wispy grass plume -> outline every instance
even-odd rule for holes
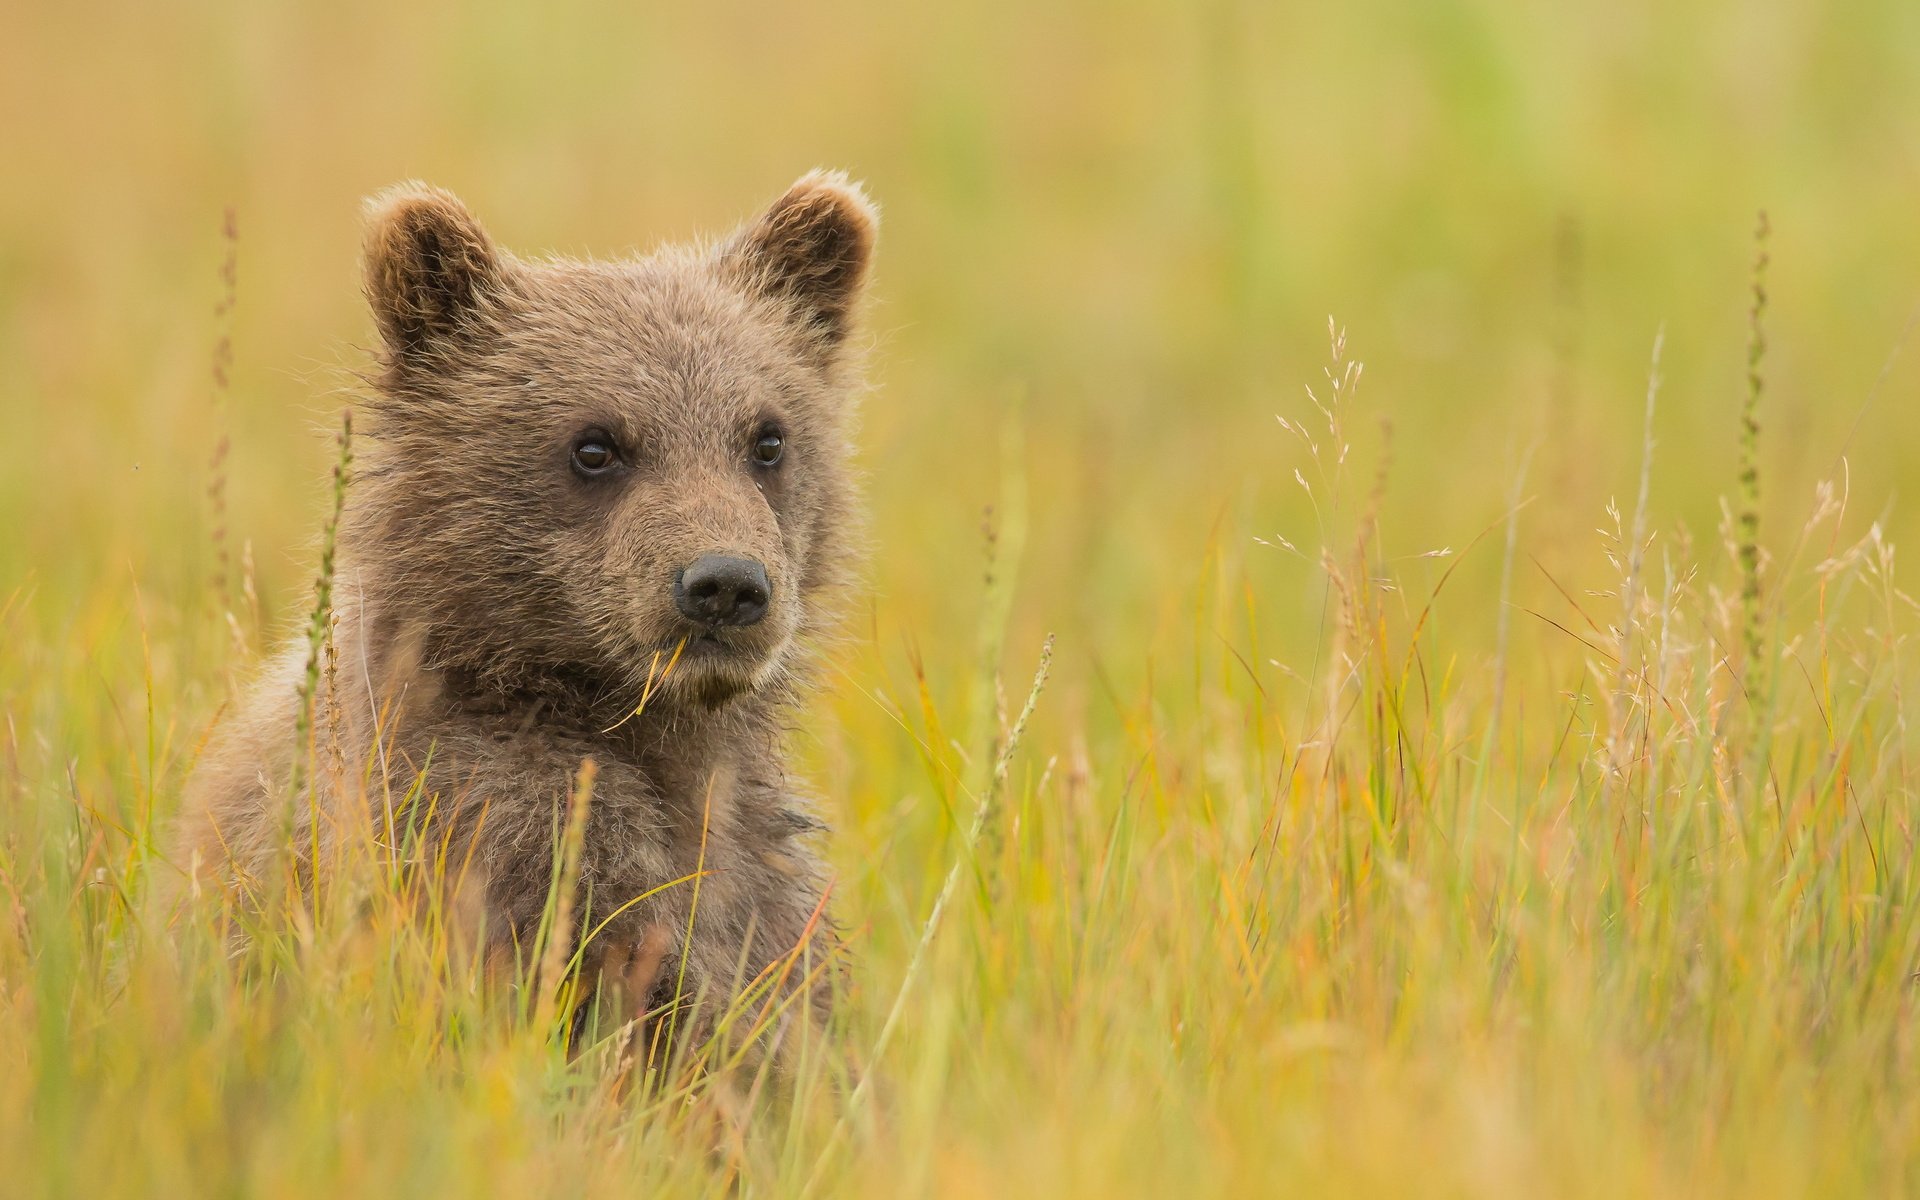
[[[1760,481],[1759,450],[1761,407],[1765,384],[1763,368],[1767,345],[1765,321],[1768,298],[1766,279],[1769,262],[1770,222],[1764,209],[1756,217],[1746,360],[1746,392],[1740,424],[1740,475],[1741,501],[1738,554],[1741,573],[1741,605],[1744,660],[1749,695],[1758,706],[1765,692],[1762,675],[1765,665],[1763,655],[1761,553],[1759,538]]]
[[[322,674],[323,657],[333,626],[333,598],[338,530],[351,477],[352,451],[352,410],[342,412],[332,479],[330,512],[322,528],[319,566],[314,587],[314,599],[306,627],[307,659],[299,689],[296,722],[296,739],[291,794],[298,798],[314,758],[313,731],[317,696]]]

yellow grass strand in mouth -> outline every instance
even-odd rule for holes
[[[641,699],[631,712],[602,732],[611,733],[629,721],[643,714],[651,698],[664,683],[681,657],[688,640],[684,636],[679,641],[664,668],[659,666],[660,652],[655,650]]]

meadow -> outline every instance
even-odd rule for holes
[[[1920,1192],[1920,890],[1912,598],[1896,564],[1920,523],[1902,485],[1920,470],[1920,9],[1894,0],[1242,3],[1237,0],[761,6],[134,3],[0,6],[0,1178],[3,1196],[1893,1195]],[[851,971],[842,1023],[779,1088],[632,1082],[616,1039],[572,1055],[542,1005],[499,1003],[395,902],[316,917],[232,958],[206,918],[156,923],[143,903],[187,774],[235,686],[309,619],[340,423],[372,341],[355,272],[361,198],[406,177],[455,189],[509,247],[606,256],[728,226],[817,164],[862,178],[884,211],[859,443],[870,519],[866,573],[792,740],[825,817]]]

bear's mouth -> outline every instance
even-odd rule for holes
[[[716,708],[741,695],[753,691],[765,660],[765,652],[757,643],[739,644],[714,631],[705,630],[689,634],[684,643],[678,646],[678,658],[666,678],[666,691],[677,692],[708,708]]]
[[[669,676],[739,670],[750,674],[766,659],[768,649],[760,638],[729,636],[728,630],[700,627],[687,627],[681,633],[657,648],[659,669]]]
[[[717,655],[735,653],[737,649],[722,638],[715,630],[704,630],[689,636],[680,651],[683,658],[692,657],[711,657]]]
[[[680,624],[662,637],[658,632],[640,655],[640,674],[636,682],[660,704],[686,700],[705,707],[716,707],[736,697],[759,690],[768,680],[778,677],[788,638],[768,636],[771,623],[747,629],[708,626],[690,622]]]

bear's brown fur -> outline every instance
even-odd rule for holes
[[[364,260],[366,293],[382,342],[360,451],[339,532],[335,677],[312,734],[350,767],[290,802],[306,645],[291,648],[224,728],[190,788],[180,853],[198,877],[247,893],[290,855],[302,864],[369,815],[389,845],[410,827],[476,874],[494,948],[527,947],[546,904],[571,783],[586,757],[598,765],[579,866],[579,925],[605,924],[583,956],[597,970],[648,961],[645,1005],[726,999],[799,948],[789,979],[819,972],[833,936],[822,912],[822,868],[801,838],[817,826],[785,774],[782,735],[808,645],[846,568],[854,505],[847,463],[849,414],[857,371],[852,322],[872,254],[877,215],[856,184],[816,171],[722,242],[618,262],[519,259],[500,249],[452,194],[412,183],[370,201]],[[760,562],[770,589],[763,620],[709,626],[676,608],[682,571],[706,554]],[[696,915],[686,883],[616,909],[703,866]],[[781,438],[778,462],[765,464],[767,438]]]

